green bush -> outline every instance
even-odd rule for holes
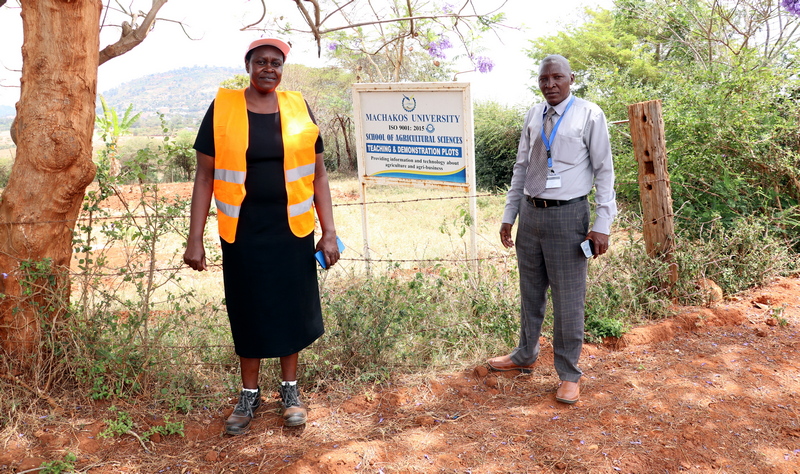
[[[510,184],[517,153],[525,111],[518,108],[509,108],[495,102],[477,102],[474,110],[475,130],[475,152],[476,182],[479,189],[495,191],[500,189],[507,188]]]
[[[707,226],[698,239],[677,239],[675,256],[683,286],[679,293],[681,302],[691,304],[702,302],[703,295],[693,289],[699,278],[707,278],[717,283],[725,294],[734,294],[749,288],[766,284],[775,277],[790,274],[800,269],[797,259],[791,248],[796,241],[785,240],[783,230],[776,227],[773,221],[763,217],[740,218],[727,226],[717,223]]]
[[[586,339],[588,342],[599,343],[606,337],[620,337],[625,333],[626,325],[622,320],[609,317],[599,317],[593,316],[586,319],[585,324]]]
[[[202,335],[191,341],[200,348],[187,350],[180,344],[196,330],[194,326],[187,327],[187,321],[198,313],[212,317],[215,311],[199,310],[194,300],[195,294],[180,287],[183,250],[180,246],[164,248],[166,242],[185,239],[189,201],[166,195],[149,181],[159,174],[176,150],[171,139],[161,139],[159,147],[149,145],[132,153],[137,157],[127,162],[121,176],[109,176],[108,160],[102,160],[98,168],[98,188],[85,195],[81,219],[75,231],[73,242],[81,275],[75,278],[76,300],[63,329],[69,336],[69,341],[53,341],[53,345],[71,354],[65,360],[79,382],[83,383],[92,399],[126,398],[145,390],[155,389],[154,397],[175,409],[186,411],[192,404],[184,393],[196,391],[201,384],[192,372],[176,368],[170,363],[178,357],[217,362],[218,351],[203,349],[204,337],[216,337],[215,333],[198,329]],[[135,200],[128,200],[118,192],[120,184],[127,181],[137,181],[139,189]],[[123,210],[113,211],[105,207],[106,198],[114,195],[124,203]],[[114,259],[118,268],[108,268],[116,248],[124,254],[124,259]]]
[[[670,316],[670,296],[667,290],[669,282],[668,265],[662,261],[648,257],[640,235],[630,232],[624,242],[613,242],[613,249],[602,257],[589,260],[589,273],[587,281],[586,316],[589,341],[593,336],[604,337],[611,334],[593,332],[598,325],[607,327],[610,320],[621,321],[620,327],[634,326],[648,320]],[[590,326],[589,321],[596,322],[595,326]],[[627,216],[620,218],[624,221]]]
[[[471,272],[437,266],[409,275],[400,269],[390,269],[384,274],[370,278],[361,276],[322,291],[322,297],[327,335],[302,356],[307,362],[307,375],[323,378],[358,378],[362,380],[383,380],[392,371],[404,366],[419,368],[458,360],[457,353],[466,358],[500,349],[505,350],[515,342],[518,331],[518,293],[516,283],[507,283],[510,274],[498,273],[494,267],[487,265],[480,270],[488,275],[478,280]]]

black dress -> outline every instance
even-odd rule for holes
[[[280,118],[280,114],[259,114],[248,111],[249,131],[249,142],[246,154],[247,170],[245,185],[246,194],[242,204],[234,244],[221,240],[225,297],[236,354],[248,358],[267,358],[287,356],[298,352],[312,343],[324,333],[314,253],[314,234],[299,239],[290,230],[287,214],[288,201],[284,179],[284,162]],[[207,155],[215,156],[213,128],[213,102],[201,125],[194,148]],[[322,153],[322,143],[319,138],[316,145],[316,153]]]

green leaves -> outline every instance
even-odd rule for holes
[[[58,460],[43,462],[40,467],[39,472],[41,474],[56,474],[71,473],[75,472],[75,464],[78,460],[76,455],[68,451],[64,456],[63,460]]]
[[[116,109],[109,107],[102,95],[99,95],[103,112],[103,115],[96,116],[96,124],[100,130],[102,137],[107,144],[116,146],[118,140],[122,135],[127,134],[132,125],[139,120],[141,113],[133,114],[133,104],[130,104],[125,111],[121,121],[119,118]]]
[[[626,120],[628,104],[655,99],[662,100],[671,186],[681,228],[695,236],[707,223],[717,220],[729,227],[739,218],[755,215],[776,215],[773,211],[794,208],[793,218],[783,224],[787,238],[799,230],[792,223],[800,213],[800,133],[800,106],[797,99],[800,90],[795,59],[798,50],[794,40],[800,31],[800,19],[792,18],[776,23],[781,8],[773,2],[743,2],[733,9],[713,1],[617,0],[614,11],[587,10],[587,23],[567,28],[561,33],[532,41],[529,56],[536,62],[554,51],[569,58],[576,75],[575,93],[599,104],[611,121]],[[610,127],[618,181],[618,200],[638,205],[637,168],[625,126]]]
[[[235,74],[232,78],[228,78],[220,83],[220,87],[230,89],[241,89],[249,86],[250,81],[250,77],[246,74]]]
[[[475,120],[475,148],[476,182],[479,189],[498,190],[507,187],[510,183],[514,165],[524,117],[524,111],[516,108],[505,107],[495,102],[480,102],[475,104],[474,114]]]

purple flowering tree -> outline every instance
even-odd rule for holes
[[[438,60],[434,61],[434,65],[439,65],[438,59],[445,59],[447,56],[445,50],[453,48],[453,45],[446,36],[442,36],[437,40],[429,43],[427,49],[429,55]],[[477,71],[481,73],[487,73],[491,72],[494,66],[494,62],[490,58],[483,56],[469,56],[474,66],[474,69],[467,71],[462,71],[455,74],[454,78],[459,74]]]
[[[297,28],[285,19],[268,19],[265,0],[261,0],[264,10],[264,18],[246,28],[272,34],[312,34],[318,45],[318,55],[324,54],[336,61],[338,65],[354,73],[358,81],[383,82],[448,80],[453,75],[455,60],[469,57],[474,67],[473,71],[489,72],[494,65],[491,59],[476,55],[481,36],[499,26],[505,17],[501,11],[507,0],[498,1],[486,12],[469,0],[432,0],[424,2],[417,0],[389,0],[382,2],[371,2],[367,0],[354,0],[345,2],[330,10],[326,10],[326,3],[295,0],[303,25]]]
[[[783,0],[781,4],[786,10],[795,15],[800,16],[800,0]]]
[[[486,73],[491,72],[494,66],[493,62],[490,58],[482,56],[476,56],[474,59],[476,66],[477,70],[482,73]]]
[[[428,51],[429,55],[435,58],[441,59],[445,59],[446,55],[445,50],[453,47],[452,44],[446,36],[441,36],[437,41],[433,41],[428,44]]]

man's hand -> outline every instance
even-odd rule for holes
[[[500,230],[500,235],[501,243],[507,248],[511,248],[514,246],[514,242],[511,237],[511,233],[513,225],[506,223],[502,223]]]
[[[609,235],[592,231],[591,230],[587,236],[587,239],[592,240],[594,245],[594,254],[593,258],[597,258],[598,256],[604,254],[608,250],[609,244]]]

